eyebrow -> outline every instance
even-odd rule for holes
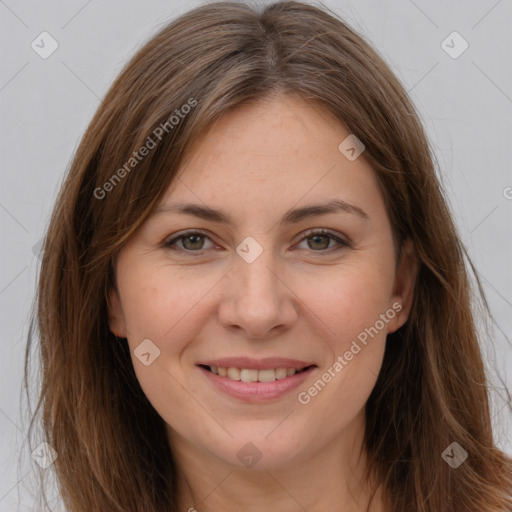
[[[368,214],[357,206],[342,200],[337,199],[322,203],[288,210],[283,216],[279,223],[282,225],[296,223],[310,218],[326,214],[343,212],[355,215],[365,220],[369,219]],[[180,213],[195,216],[205,220],[229,225],[233,225],[233,219],[227,212],[221,209],[214,209],[201,204],[185,203],[172,203],[161,205],[156,208],[153,215],[165,213]]]

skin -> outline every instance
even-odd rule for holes
[[[149,218],[120,252],[115,263],[117,288],[109,296],[110,328],[119,337],[127,337],[136,374],[148,399],[167,424],[170,445],[181,472],[180,509],[262,511],[267,507],[282,511],[365,510],[372,490],[360,481],[366,464],[363,436],[365,425],[364,406],[374,386],[383,358],[386,336],[405,323],[411,303],[416,266],[411,245],[407,241],[397,262],[391,226],[374,172],[363,155],[350,162],[337,147],[350,134],[341,122],[316,106],[289,95],[245,106],[224,116],[190,154],[161,203],[190,202],[224,210],[234,219],[231,226],[180,213],[162,212]],[[195,365],[202,360],[230,356],[281,356],[313,362],[318,366],[303,385],[279,398],[265,403],[245,403],[218,391]],[[309,389],[365,329],[371,326],[397,302],[403,307],[306,406],[298,402],[297,393]],[[325,202],[339,198],[363,210],[368,218],[344,211],[311,217],[286,226],[278,223],[288,209]],[[248,264],[235,250],[247,236],[253,237],[264,250],[254,262]],[[161,354],[147,367],[132,353],[144,339],[151,339]],[[236,455],[250,441],[263,456],[254,466],[247,468]],[[178,240],[173,247],[164,247],[164,242],[195,228],[204,232],[206,238]],[[303,238],[306,229],[326,229],[350,244],[345,246],[326,236]],[[379,488],[371,510],[382,511],[382,496]]]

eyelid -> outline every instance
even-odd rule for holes
[[[310,228],[300,234],[300,238],[296,244],[300,243],[313,236],[324,235],[329,237],[337,242],[338,246],[332,247],[328,249],[317,251],[312,250],[309,252],[322,254],[333,252],[344,247],[351,247],[351,244],[349,240],[325,228]],[[194,229],[181,232],[179,232],[170,239],[166,239],[162,244],[164,248],[169,248],[173,246],[180,240],[193,235],[199,235],[209,239],[214,243],[210,236],[205,232],[199,229]],[[183,253],[201,255],[206,249],[201,249],[196,251],[178,248],[177,251]]]
[[[319,251],[315,251],[311,250],[310,252],[322,254],[332,252],[343,247],[351,247],[351,242],[346,236],[340,235],[330,230],[323,228],[311,228],[302,233],[301,234],[298,243],[300,243],[306,239],[313,236],[324,235],[329,237],[337,242],[338,247],[334,247],[324,250]]]
[[[166,238],[161,245],[165,248],[169,248],[173,246],[176,242],[189,236],[195,235],[199,235],[209,239],[214,243],[209,234],[199,229],[192,229],[177,233],[173,235],[172,234],[172,238]],[[206,249],[197,250],[199,251],[194,251],[183,249],[177,249],[181,252],[191,253],[195,253],[199,254]]]

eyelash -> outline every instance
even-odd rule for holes
[[[327,236],[338,243],[338,247],[331,248],[320,250],[311,250],[311,252],[318,253],[329,253],[337,251],[350,246],[349,242],[340,238],[329,231],[324,229],[312,229],[305,232],[303,236],[298,243],[300,243],[314,236]],[[201,255],[206,249],[201,249],[196,251],[187,249],[175,248],[175,244],[179,241],[195,235],[210,239],[210,238],[206,233],[199,231],[188,231],[163,243],[164,247],[174,251],[188,253],[195,253],[195,255]]]

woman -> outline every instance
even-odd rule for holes
[[[462,246],[436,176],[433,159],[419,118],[400,83],[375,51],[341,20],[315,7],[298,2],[279,2],[259,11],[241,3],[220,2],[193,9],[163,29],[135,55],[112,86],[84,136],[57,202],[46,238],[39,286],[37,319],[40,335],[43,380],[39,404],[47,441],[59,456],[53,462],[64,502],[70,511],[262,510],[273,504],[278,510],[409,511],[506,511],[511,509],[511,462],[494,446],[484,370],[470,304],[471,295]]]

